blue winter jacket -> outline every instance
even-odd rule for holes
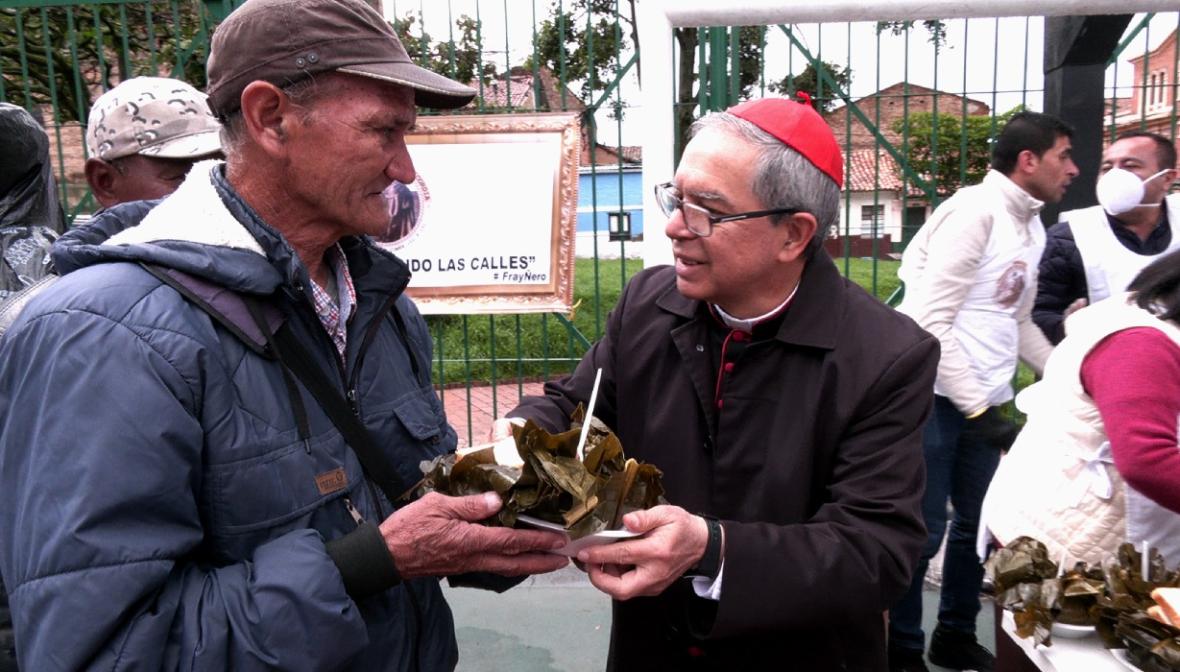
[[[317,363],[354,394],[357,411],[408,487],[420,478],[419,463],[454,449],[456,438],[430,385],[431,338],[412,302],[402,292],[410,276],[404,263],[361,238],[341,241],[358,292],[344,366],[314,312],[307,273],[288,244],[233,193],[217,164],[198,164],[178,191],[147,213],[142,222],[99,244],[108,232],[136,223],[146,207],[114,208],[93,229],[66,236],[55,252],[63,278],[29,305],[0,343],[0,570],[9,589],[20,665],[25,670],[433,670],[454,668],[457,656],[452,618],[436,580],[413,580],[369,595],[351,595],[325,544],[358,530],[345,500],[376,524],[393,512],[390,502],[366,481],[357,458],[308,391],[300,393],[310,421],[310,442],[299,440],[290,394],[276,362],[254,352],[206,313],[135,263],[146,262],[180,270],[242,294],[262,296],[277,305]],[[347,482],[326,487],[316,477],[342,469]],[[391,311],[399,311],[406,327],[399,331]]]

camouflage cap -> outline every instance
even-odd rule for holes
[[[87,149],[90,156],[110,160],[136,154],[167,159],[199,159],[221,151],[219,134],[221,127],[209,108],[206,95],[183,81],[157,77],[136,77],[125,81],[101,95],[91,107],[86,134]]]
[[[209,101],[214,112],[222,117],[239,109],[241,93],[251,82],[261,80],[282,87],[301,81],[316,73],[334,71],[380,80],[414,89],[416,105],[442,109],[462,107],[477,94],[473,89],[414,64],[389,23],[363,0],[247,0],[226,18],[217,28],[212,39],[207,66]]]

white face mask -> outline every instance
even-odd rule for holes
[[[1169,171],[1165,169],[1143,180],[1130,171],[1120,168],[1113,168],[1099,178],[1096,185],[1096,196],[1099,203],[1109,215],[1116,216],[1128,212],[1138,207],[1160,207],[1159,203],[1146,204],[1142,202],[1145,194],[1145,184]]]

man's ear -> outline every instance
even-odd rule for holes
[[[96,157],[90,157],[84,165],[84,174],[91,191],[95,198],[104,209],[120,202],[117,195],[119,181],[121,177],[114,165]]]
[[[780,257],[785,261],[792,261],[802,256],[819,227],[815,216],[805,211],[784,217],[780,225],[785,227],[788,235],[780,252]]]
[[[1171,185],[1180,179],[1180,170],[1176,169],[1170,169],[1169,174],[1165,174],[1164,179],[1165,185],[1165,194],[1170,193]]]
[[[1018,155],[1016,165],[1016,171],[1025,174],[1030,174],[1034,172],[1039,164],[1041,159],[1036,153],[1027,149],[1022,151]]]
[[[279,87],[261,80],[252,82],[246,86],[241,95],[241,112],[246,131],[256,145],[268,154],[280,156],[286,153],[286,141],[290,126],[295,121],[297,111],[285,93]]]

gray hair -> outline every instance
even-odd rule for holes
[[[280,88],[294,105],[307,108],[304,122],[314,114],[312,104],[333,90],[331,83],[338,80],[336,73],[320,73]],[[228,161],[236,159],[240,154],[248,138],[241,110],[237,108],[222,120],[222,127],[220,135],[222,150]]]
[[[717,129],[737,135],[759,150],[753,180],[752,191],[766,209],[795,208],[811,213],[816,218],[818,226],[807,250],[808,255],[820,247],[829,230],[838,225],[840,189],[831,178],[795,150],[752,123],[727,112],[715,112],[694,121],[691,129],[693,137],[705,129]],[[771,218],[776,225],[783,218],[779,215]]]

